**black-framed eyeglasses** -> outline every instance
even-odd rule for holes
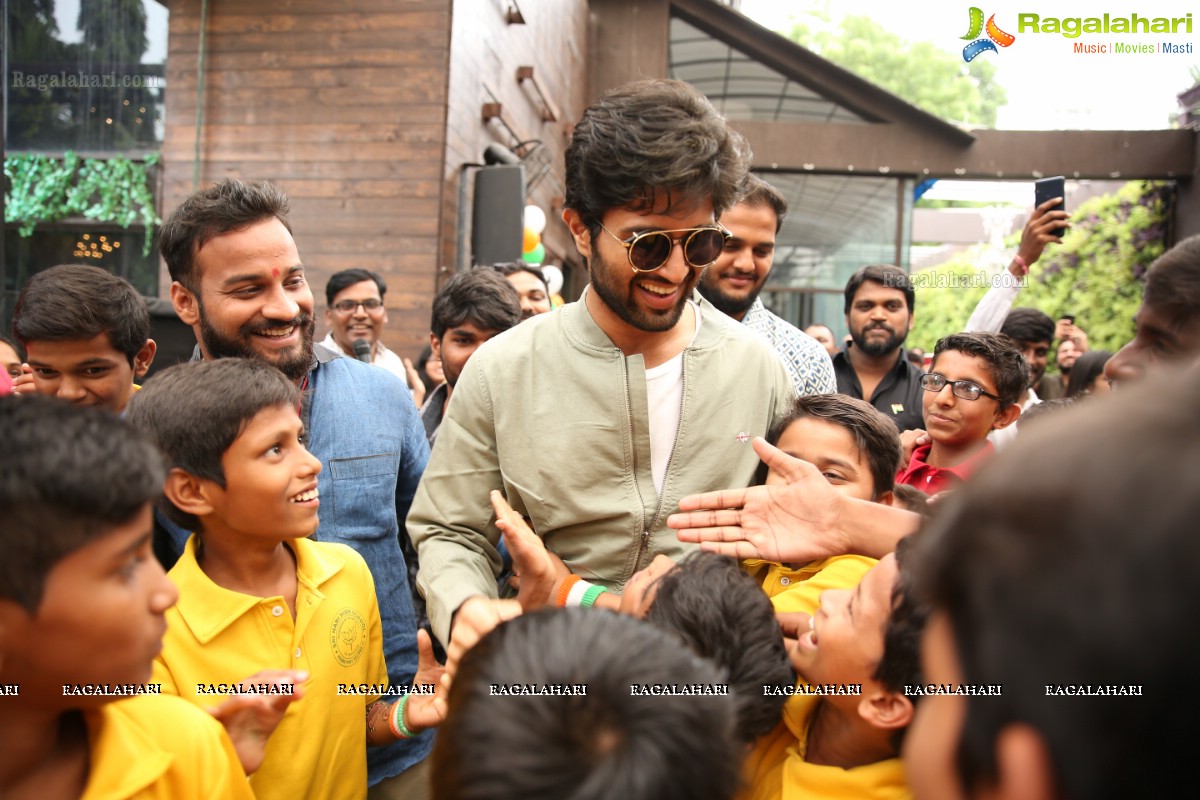
[[[666,264],[676,243],[681,243],[686,264],[693,269],[702,269],[712,264],[723,250],[725,242],[732,234],[717,225],[683,229],[645,231],[623,240],[598,221],[601,228],[625,247],[628,261],[635,273],[652,272]],[[670,234],[686,234],[675,238]]]
[[[333,308],[340,313],[345,314],[352,314],[360,305],[368,313],[376,311],[383,307],[383,300],[375,298],[369,298],[364,300],[343,300],[334,304]]]
[[[972,381],[962,380],[951,381],[939,373],[926,373],[920,379],[920,385],[924,390],[932,392],[940,392],[946,385],[950,385],[955,396],[965,400],[972,401],[976,400],[981,396],[985,396],[1000,402],[1000,397],[986,391],[980,386]]]

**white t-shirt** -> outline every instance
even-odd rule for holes
[[[679,427],[683,387],[682,352],[660,365],[646,370],[647,396],[649,415],[649,429],[653,478],[657,491],[661,496],[667,467]],[[702,325],[699,304],[689,301],[694,311],[695,327],[689,347]]]

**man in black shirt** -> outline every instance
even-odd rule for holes
[[[865,399],[895,422],[901,432],[923,426],[920,378],[924,373],[906,358],[902,345],[911,327],[915,293],[907,274],[896,266],[870,265],[858,270],[849,280],[844,290],[846,322],[852,341],[832,358],[838,392],[860,399]]]

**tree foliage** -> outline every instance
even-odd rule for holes
[[[967,63],[928,42],[910,42],[887,30],[868,16],[845,16],[837,27],[829,27],[827,18],[819,12],[812,12],[813,24],[796,23],[789,35],[791,39],[821,56],[900,97],[906,101],[948,121],[995,128],[998,109],[1008,102],[1004,89],[995,82],[996,66],[985,57]]]
[[[1129,182],[1117,192],[1085,201],[1071,216],[1072,226],[1063,238],[1063,245],[1050,244],[1032,272],[1015,305],[1038,308],[1055,319],[1068,312],[1076,315],[1076,323],[1088,334],[1091,348],[1116,351],[1134,336],[1133,318],[1142,299],[1145,274],[1154,260],[1164,252],[1175,191],[1170,184],[1158,182]],[[984,246],[977,246],[930,270],[918,273],[915,321],[907,343],[931,351],[938,338],[963,329],[975,307],[986,291],[992,276],[982,275],[979,266]],[[1020,239],[1019,231],[1005,242],[1015,251]]]

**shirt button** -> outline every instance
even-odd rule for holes
[[[296,648],[294,654],[296,658],[300,658],[302,653],[301,648]]]
[[[276,606],[272,608],[272,614],[277,617],[282,615],[284,609],[280,606]]]
[[[786,586],[788,586],[791,582],[790,578],[786,577],[781,577],[780,581],[781,585]]]

